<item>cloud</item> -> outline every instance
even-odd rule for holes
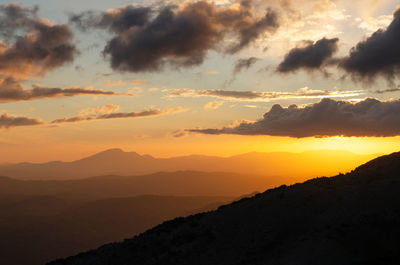
[[[351,91],[347,91],[338,89],[332,90],[313,90],[306,87],[300,89],[296,92],[267,92],[245,91],[214,90],[205,90],[183,89],[167,89],[163,90],[164,93],[168,93],[168,97],[210,97],[219,98],[227,100],[246,101],[267,101],[281,99],[296,99],[313,98],[336,97],[350,97],[362,95],[363,91],[361,90]]]
[[[95,108],[90,108],[84,109],[79,111],[79,116],[100,115],[108,114],[116,112],[120,109],[120,106],[112,104],[108,104],[103,106]]]
[[[146,25],[150,20],[153,10],[149,7],[140,7],[129,5],[124,7],[116,9],[112,9],[105,12],[100,13],[93,11],[85,11],[81,13],[77,14],[72,14],[69,19],[71,23],[75,24],[77,27],[83,31],[87,31],[93,28],[100,28],[105,29],[112,32],[121,33],[126,31],[134,27],[142,27]]]
[[[310,70],[322,70],[322,68],[338,49],[338,44],[339,39],[335,38],[331,39],[323,38],[314,43],[308,40],[306,47],[298,47],[291,50],[285,55],[284,59],[277,68],[277,71],[283,73],[295,72],[301,69]]]
[[[219,108],[223,105],[223,102],[208,102],[204,107],[204,109],[211,109],[215,110]]]
[[[0,78],[0,102],[4,102],[27,101],[40,99],[47,98],[52,98],[67,97],[88,95],[119,96],[135,96],[130,94],[120,94],[115,92],[98,89],[78,87],[63,88],[53,87],[48,87],[42,86],[37,84],[33,85],[31,89],[24,89],[24,86],[19,82],[11,78],[3,79]]]
[[[244,26],[241,26],[238,28],[239,32],[239,42],[231,47],[228,52],[232,54],[236,53],[241,50],[255,40],[262,34],[266,32],[272,33],[276,31],[279,27],[278,16],[276,12],[272,11],[272,9],[268,9],[264,17],[257,21],[255,21]],[[241,1],[244,2],[246,1]]]
[[[15,116],[5,113],[4,113],[0,115],[0,128],[11,129],[9,128],[24,126],[29,126],[45,124],[42,120],[28,117],[20,116]]]
[[[187,2],[178,6],[165,6],[158,8],[127,6],[100,13],[92,11],[88,11],[70,16],[70,22],[84,30],[95,28],[107,30],[113,34],[113,38],[108,42],[103,52],[111,61],[111,65],[114,70],[136,72],[160,71],[167,65],[178,68],[194,66],[202,64],[209,50],[221,51],[227,53],[235,53],[249,45],[263,34],[273,34],[279,26],[278,13],[268,8],[262,16],[255,13],[251,6],[252,1],[241,1],[236,8],[232,6],[218,6],[206,1],[197,1],[195,2]],[[229,47],[224,47],[224,40],[227,35],[236,39]]]
[[[390,88],[382,90],[376,90],[372,92],[378,94],[382,94],[389,93],[398,92],[400,91],[400,87],[392,87],[394,88]]]
[[[191,129],[186,131],[193,133],[212,134],[266,135],[277,136],[286,136],[299,138],[306,137],[354,136],[361,137],[387,137],[400,135],[400,100],[380,101],[376,99],[369,98],[354,104],[344,101],[337,101],[330,99],[324,99],[318,103],[302,107],[294,105],[285,108],[277,104],[272,107],[260,120],[253,122],[246,121],[236,125],[219,129]]]
[[[203,74],[210,75],[217,75],[220,73],[218,71],[212,70],[210,71],[203,72]]]
[[[250,58],[239,59],[235,62],[234,69],[234,75],[238,74],[239,73],[243,70],[246,70],[253,66],[259,59],[255,57],[248,57]]]
[[[363,41],[359,42],[356,46],[351,49],[348,57],[342,59],[339,66],[352,76],[353,79],[358,81],[360,80],[369,82],[380,76],[385,78],[392,83],[396,76],[400,75],[400,7],[394,13],[392,21],[385,31],[381,29],[372,34],[370,37]]]
[[[247,70],[255,64],[259,59],[255,57],[248,57],[250,58],[245,58],[239,59],[235,62],[233,71],[232,78],[224,83],[224,87],[225,87],[233,83],[236,79],[237,74],[244,70]]]
[[[82,115],[72,117],[68,117],[57,119],[51,122],[52,124],[71,123],[84,122],[88,121],[101,120],[115,119],[128,118],[139,118],[157,116],[181,112],[186,110],[182,108],[171,108],[166,110],[154,109],[146,110],[139,112],[120,112],[112,111],[108,113],[103,113],[99,112],[99,113],[94,112],[89,114],[85,116],[80,116]],[[105,109],[103,107],[99,109]]]
[[[113,81],[107,80],[106,82],[106,86],[111,87],[119,86],[136,85],[143,85],[148,83],[145,81],[139,80],[123,81],[124,80]]]
[[[52,70],[72,61],[77,52],[75,45],[72,42],[73,38],[73,34],[68,25],[54,24],[45,19],[38,16],[38,8],[24,8],[18,4],[15,3],[6,5],[0,5],[0,34],[6,41],[0,41],[0,74],[3,78],[10,77],[17,79],[27,79],[32,77],[41,76]],[[22,33],[26,35],[19,35]]]

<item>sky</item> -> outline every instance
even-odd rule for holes
[[[341,149],[364,154],[393,152],[400,150],[400,48],[400,1],[359,0],[355,1],[313,0],[300,1],[282,0],[156,1],[57,0],[25,1],[18,2],[3,0],[0,6],[0,162],[71,160],[110,148],[118,148],[161,157],[195,154],[228,156],[248,152],[300,152],[308,150]]]

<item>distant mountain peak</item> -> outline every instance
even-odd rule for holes
[[[124,153],[126,152],[119,148],[110,148],[112,149],[108,149],[104,151],[102,151],[96,154],[111,154],[120,153]]]
[[[111,148],[113,149],[108,149],[104,151],[102,151],[93,155],[88,157],[88,158],[92,157],[101,156],[112,156],[119,155],[117,156],[124,155],[134,155],[141,156],[138,153],[134,152],[126,152],[123,150],[119,148]]]

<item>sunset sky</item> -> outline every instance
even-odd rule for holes
[[[327,149],[341,149],[364,154],[400,151],[400,10],[399,1],[378,0],[310,0],[302,1],[280,0],[163,1],[85,0],[25,0],[18,2],[3,0],[0,6],[0,162],[64,160],[72,160],[112,147],[163,157],[192,154],[220,155],[225,156],[249,152],[301,151]]]

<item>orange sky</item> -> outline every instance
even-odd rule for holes
[[[106,26],[94,25],[87,32],[71,21],[69,15],[92,10],[98,17],[127,12],[140,6],[154,7],[147,1],[133,1],[123,0],[115,1],[97,0],[95,7],[91,1],[49,1],[34,8],[37,1],[23,0],[18,5],[12,0],[5,0],[0,12],[0,18],[10,23],[5,26],[0,25],[0,95],[0,163],[26,161],[73,160],[114,147],[160,157],[196,154],[227,156],[249,152],[301,152],[309,150],[345,150],[361,154],[391,153],[400,150],[400,137],[391,137],[400,134],[397,120],[400,103],[397,90],[392,88],[400,80],[388,77],[382,71],[390,69],[397,73],[398,65],[391,65],[391,57],[384,69],[375,69],[369,82],[355,82],[356,73],[340,65],[324,64],[332,59],[348,59],[353,48],[377,31],[382,32],[395,23],[398,1],[335,1],[331,0],[303,1],[301,6],[293,6],[298,15],[294,16],[286,10],[294,3],[276,1],[259,1],[249,9],[235,0],[213,1],[177,1],[181,6],[172,12],[176,20],[166,21],[172,25],[165,28],[164,37],[175,36],[167,29],[177,29],[184,41],[159,39],[147,30],[159,14],[156,8],[140,29],[144,33],[132,36],[132,45],[113,52],[103,53],[111,40],[118,40],[131,33],[125,26],[137,27],[134,21],[118,21],[132,16],[113,17],[115,23]],[[296,51],[308,58],[307,51],[317,49],[323,42],[331,52],[315,64],[308,65],[306,60],[294,63],[288,72],[279,72],[279,66],[292,60],[289,54]],[[252,121],[255,125],[242,134],[265,134],[264,136],[228,135],[208,135],[200,130],[232,128],[232,124],[245,124]],[[189,34],[175,22],[182,18],[190,20],[193,16],[181,16],[184,10],[202,18],[210,28],[203,31],[195,22],[191,31],[198,30],[198,34]],[[337,108],[332,109],[328,106],[322,116],[300,119],[307,106],[315,105],[328,97]],[[270,116],[275,117],[276,111],[284,113],[282,120],[294,109],[300,114],[279,128],[273,127],[273,120],[262,120],[275,104],[281,105]],[[236,22],[237,27],[219,22],[212,14],[235,14],[241,9],[246,10],[245,20]],[[6,15],[5,7],[19,9],[20,20],[27,23],[15,23]],[[316,135],[381,135],[389,137],[330,137],[324,138],[306,137]],[[214,11],[209,14],[196,12],[196,6],[190,8],[193,3],[201,3]],[[15,42],[18,36],[25,41],[25,46],[34,49],[18,50]],[[43,57],[33,55],[37,47],[48,49],[50,55]],[[297,128],[313,131],[308,134],[291,133]],[[199,34],[204,34],[204,45],[197,46]],[[61,47],[67,47],[68,52],[51,54]],[[154,52],[144,53],[139,49],[151,46]],[[141,54],[159,54],[139,61]],[[357,101],[363,106],[375,106],[358,111]],[[395,38],[381,37],[380,44],[387,45],[385,41]],[[49,29],[57,30],[58,34],[46,35]],[[150,41],[144,45],[135,46],[136,41]],[[353,106],[349,108],[340,109],[344,102]],[[340,117],[354,117],[341,123]],[[133,58],[129,57],[133,49],[138,49]],[[260,30],[258,26],[267,22],[268,26]],[[252,131],[255,127],[262,129],[256,133]],[[153,65],[148,65],[149,59],[154,59]],[[122,60],[119,65],[114,63],[118,58]],[[159,43],[171,45],[167,49]],[[119,51],[128,53],[118,57]],[[267,135],[286,135],[291,137],[271,136]],[[32,27],[36,23],[41,24],[38,28]],[[366,98],[375,98],[372,103]],[[193,133],[186,135],[189,128]],[[182,47],[188,42],[190,47]],[[118,30],[111,28],[120,25]]]
[[[2,147],[0,151],[0,162],[19,162],[24,161],[41,162],[55,160],[71,161],[111,148],[120,148],[126,151],[134,151],[140,154],[148,154],[158,157],[166,157],[195,154],[230,156],[250,152],[301,152],[311,150],[345,150],[360,154],[386,154],[400,150],[400,137],[375,138],[345,137],[314,138],[312,137],[299,139],[287,137],[257,136],[225,135],[190,135],[177,138],[167,132],[158,134],[157,132],[152,135],[139,134],[129,130],[116,132],[109,128],[98,129],[99,134],[89,134],[83,130],[74,127],[67,130],[63,128],[43,128],[35,127],[22,130],[18,128],[14,129],[7,139],[0,138],[0,143]],[[107,132],[105,138],[103,129]]]

